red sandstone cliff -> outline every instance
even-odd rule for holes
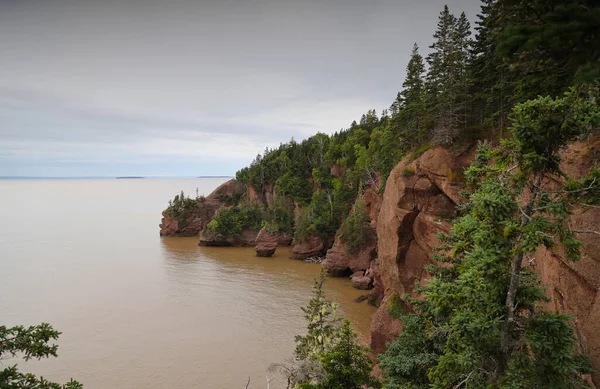
[[[439,232],[447,232],[451,226],[449,221],[455,214],[455,206],[463,200],[460,195],[462,171],[470,162],[474,153],[473,149],[460,156],[452,155],[448,150],[438,147],[427,151],[413,161],[406,157],[393,169],[388,180],[377,220],[378,256],[377,262],[378,270],[375,282],[383,291],[383,301],[371,321],[371,348],[378,353],[384,352],[386,343],[394,339],[401,330],[401,323],[388,315],[387,300],[394,294],[399,296],[413,291],[415,281],[426,281],[429,276],[424,267],[431,262],[432,249],[439,243],[436,236]],[[534,256],[535,268],[547,290],[550,306],[558,311],[575,315],[576,331],[582,350],[589,355],[596,372],[600,372],[600,241],[597,235],[581,235],[584,245],[581,261],[575,262],[567,261],[560,251],[552,252],[541,248]],[[574,143],[563,154],[562,170],[573,176],[581,175],[600,160],[600,138]],[[575,210],[570,222],[576,229],[598,230],[600,225],[600,208],[586,207]],[[596,373],[593,378],[597,386],[600,382],[600,373]]]

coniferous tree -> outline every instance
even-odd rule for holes
[[[416,144],[423,142],[428,136],[426,131],[425,114],[425,85],[423,77],[425,69],[423,58],[419,53],[418,45],[414,43],[411,57],[407,66],[407,74],[405,80],[402,85],[403,89],[399,95],[399,117],[400,125],[405,129],[404,131],[409,139]]]
[[[469,23],[464,13],[458,19],[451,13],[446,5],[440,15],[437,29],[434,35],[435,41],[430,47],[433,51],[426,57],[429,68],[427,75],[427,85],[429,110],[433,123],[433,136],[435,143],[450,145],[465,130],[467,123],[467,111],[469,103],[468,90],[468,75],[467,71],[471,44]]]
[[[441,143],[450,143],[453,136],[453,132],[451,120],[453,109],[454,96],[451,87],[451,80],[453,80],[451,59],[453,50],[452,35],[455,28],[456,20],[455,16],[451,14],[447,5],[440,14],[438,22],[437,29],[434,34],[435,41],[429,48],[433,50],[426,58],[429,68],[426,78],[427,93],[427,97],[429,105],[429,114],[433,122],[433,136]]]
[[[372,372],[371,361],[368,356],[369,350],[358,343],[357,336],[352,329],[348,320],[345,320],[337,335],[338,341],[332,349],[322,355],[321,361],[325,375],[323,380],[315,384],[309,384],[299,385],[303,389],[350,389],[373,388],[380,388],[381,384],[372,376]]]
[[[452,35],[453,39],[452,65],[454,69],[452,73],[456,76],[452,86],[454,90],[455,99],[454,104],[454,110],[452,114],[452,125],[456,134],[461,137],[468,137],[467,130],[469,111],[472,105],[472,99],[469,92],[469,82],[470,78],[469,67],[471,56],[472,45],[470,24],[463,11],[458,19]]]
[[[600,201],[600,169],[594,168],[589,175],[577,180],[567,178],[564,187],[557,188],[547,184],[547,177],[565,176],[559,169],[559,150],[575,137],[600,123],[597,91],[592,87],[573,91],[567,96],[555,99],[545,97],[517,105],[513,111],[512,137],[495,150],[487,142],[481,145],[474,162],[465,174],[473,190],[464,209],[465,214],[456,220],[450,234],[440,248],[444,253],[435,258],[446,265],[429,267],[433,277],[428,284],[417,289],[424,299],[406,298],[415,313],[404,314],[405,327],[401,336],[390,347],[381,360],[389,388],[449,388],[456,387],[489,388],[586,388],[580,374],[590,372],[586,358],[578,353],[573,328],[569,324],[569,316],[545,311],[542,305],[546,298],[535,273],[529,266],[530,257],[539,246],[554,247],[559,240],[570,259],[578,259],[580,243],[566,221],[573,203]]]

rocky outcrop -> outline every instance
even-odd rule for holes
[[[232,179],[224,183],[217,188],[207,197],[197,199],[195,207],[186,218],[182,220],[178,220],[168,214],[168,210],[162,211],[162,218],[160,226],[160,236],[169,236],[184,237],[195,236],[199,234],[215,215],[216,211],[224,205],[224,200],[232,198],[236,196],[241,196],[245,190],[244,185]]]
[[[316,235],[312,235],[304,241],[295,243],[292,249],[292,259],[306,259],[312,257],[318,257],[323,256],[331,245],[331,241],[327,241]]]
[[[361,247],[357,253],[349,253],[344,243],[336,236],[333,247],[327,251],[325,259],[322,263],[322,266],[329,275],[337,277],[344,277],[358,271],[364,271],[370,267],[370,264],[376,255],[377,245],[376,241],[374,237],[366,244]]]
[[[252,185],[248,185],[247,192],[247,198],[248,202],[253,203],[258,203],[263,205],[268,206],[273,203],[276,196],[273,184],[266,184],[262,190],[258,190]]]
[[[251,246],[255,246],[258,234],[258,230],[250,229],[243,230],[240,235],[234,236],[220,236],[214,232],[204,229],[200,235],[199,246],[237,246],[242,247]]]
[[[270,233],[267,229],[263,227],[259,232],[256,238],[256,244],[255,249],[257,256],[262,257],[267,257],[271,256],[275,253],[277,246],[289,246],[292,242],[293,238],[291,234],[287,233],[280,232],[274,233]]]
[[[367,213],[370,217],[371,225],[367,241],[355,252],[351,253],[347,250],[346,245],[337,234],[332,248],[327,251],[326,257],[322,265],[329,275],[339,277],[343,277],[358,271],[366,271],[371,265],[371,261],[377,256],[377,245],[376,232],[377,218],[381,201],[381,197],[376,190],[377,185],[366,189],[363,196]]]
[[[473,159],[474,149],[459,156],[452,155],[449,151],[439,147],[427,151],[415,160],[405,159],[394,168],[389,177],[377,221],[378,257],[371,267],[375,286],[368,301],[381,304],[371,321],[371,348],[378,353],[384,352],[386,343],[394,339],[400,333],[401,323],[389,316],[387,302],[393,296],[401,296],[414,291],[415,281],[425,282],[429,276],[424,266],[432,263],[432,249],[439,243],[436,236],[439,232],[448,232],[451,226],[450,221],[455,214],[455,206],[463,201],[460,195],[462,171]],[[548,304],[550,309],[575,315],[576,335],[583,351],[589,355],[595,371],[600,372],[600,275],[600,240],[595,234],[582,234],[578,237],[584,242],[581,259],[577,262],[568,261],[560,250],[550,251],[540,248],[533,257],[534,269],[539,275],[550,300]],[[600,160],[600,138],[575,143],[564,152],[561,168],[570,175],[578,177]],[[600,207],[582,207],[575,210],[570,219],[571,226],[579,230],[597,230],[600,223]],[[593,379],[597,386],[600,382],[600,375],[596,372]]]
[[[365,276],[357,276],[351,278],[351,283],[354,288],[362,290],[367,290],[372,288],[372,284],[373,280],[369,277]]]
[[[372,296],[375,304],[383,289],[384,302],[392,295],[400,296],[413,291],[415,282],[425,280],[428,276],[424,266],[431,263],[432,250],[438,243],[436,235],[441,232],[448,232],[451,226],[449,221],[455,214],[455,207],[462,199],[460,195],[461,183],[455,181],[472,157],[473,151],[462,157],[453,156],[447,149],[435,148],[427,151],[415,160],[404,159],[392,171],[387,182],[377,222],[378,254],[378,270],[375,282],[376,289],[379,289],[379,296]],[[398,329],[401,323],[393,326],[379,324],[397,322],[388,315],[387,304],[382,303],[373,319],[371,333],[373,349],[381,351],[384,340],[394,338],[387,328]]]
[[[256,241],[255,251],[257,256],[262,257],[268,257],[272,256],[275,252],[278,245],[278,238],[276,234],[271,234],[267,229],[263,227],[259,232]]]

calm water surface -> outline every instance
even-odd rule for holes
[[[21,363],[19,368],[62,382],[74,377],[83,383],[86,389],[113,388],[242,388],[248,376],[252,377],[251,388],[264,388],[265,371],[270,363],[283,360],[293,353],[293,336],[303,332],[304,324],[300,307],[308,301],[314,277],[318,275],[320,266],[289,259],[290,249],[279,248],[273,258],[256,258],[252,248],[199,248],[196,238],[160,238],[158,232],[161,211],[173,195],[182,189],[191,194],[207,194],[226,179],[159,179],[107,180],[0,180],[0,323],[7,325],[49,322],[63,333],[59,340],[59,358]],[[350,318],[363,340],[367,338],[370,316],[375,310],[365,303],[358,304],[351,301],[362,293],[352,289],[347,279],[330,279],[327,284],[328,296],[341,304],[341,314]],[[270,388],[283,388],[283,380],[277,377]]]

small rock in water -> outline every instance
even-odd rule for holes
[[[362,295],[354,299],[354,302],[359,303],[364,301],[368,299],[369,295]]]

